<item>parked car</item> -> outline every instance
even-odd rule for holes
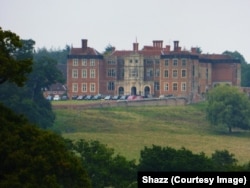
[[[83,95],[79,95],[77,98],[77,100],[82,100],[86,97]]]
[[[69,99],[67,95],[63,95],[61,98],[61,100],[68,100]]]
[[[121,96],[117,95],[116,95],[112,97],[112,100],[119,100]]]
[[[94,100],[98,100],[102,98],[102,95],[100,94],[95,95],[92,99]]]
[[[53,100],[57,101],[61,100],[61,99],[60,95],[55,95],[53,99]]]
[[[93,95],[88,95],[83,99],[87,100],[91,100],[93,97]]]
[[[78,96],[77,95],[73,95],[71,99],[74,100],[76,100]]]
[[[129,96],[128,96],[127,100],[142,100],[143,98],[143,96],[137,95],[131,95]]]
[[[45,98],[50,101],[54,99],[53,98],[51,95],[49,95]]]
[[[127,100],[127,99],[129,95],[122,95],[119,100]]]
[[[108,96],[105,96],[104,100],[111,100],[112,98],[112,96],[110,95],[106,95]]]

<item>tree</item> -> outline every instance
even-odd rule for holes
[[[214,164],[217,168],[218,172],[219,170],[224,171],[230,171],[235,169],[236,167],[237,159],[234,158],[234,154],[230,154],[227,150],[219,151],[217,150],[213,153],[211,158]]]
[[[212,125],[221,125],[228,128],[229,132],[230,133],[231,133],[233,128],[240,128],[245,130],[249,129],[250,125],[250,119],[249,115],[250,111],[250,104],[247,96],[243,93],[237,88],[232,86],[224,85],[220,86],[218,86],[209,91],[208,96],[208,104],[206,112],[207,118],[211,124]]]
[[[91,187],[90,180],[83,165],[82,160],[73,153],[74,152],[69,151],[65,141],[62,137],[54,133],[40,129],[28,122],[28,121],[24,116],[16,115],[9,109],[0,104],[0,151],[0,187],[37,187],[46,188],[51,187],[55,188],[64,187],[73,187],[80,188],[84,187],[89,188]]]
[[[45,99],[42,92],[42,88],[47,87],[52,84],[63,79],[61,72],[57,68],[57,60],[50,58],[48,51],[39,51],[34,54],[33,47],[35,42],[31,40],[22,40],[23,47],[16,55],[16,59],[25,59],[29,57],[34,57],[32,67],[32,72],[28,75],[25,83],[22,87],[18,87],[15,83],[11,83],[8,81],[2,84],[0,88],[0,101],[8,107],[12,109],[16,113],[25,115],[29,120],[29,121],[42,128],[50,127],[54,124],[55,115],[52,110],[50,102]]]
[[[150,148],[151,147],[145,147],[141,152],[141,153],[138,170],[141,171],[209,171],[214,170],[213,165],[211,161],[208,157],[206,157],[204,153],[196,154],[194,154],[190,151],[184,148],[182,148],[179,150],[169,147],[163,147],[154,145]]]
[[[32,68],[32,57],[26,55],[30,55],[30,51],[26,51],[26,46],[23,46],[23,44],[19,36],[14,33],[10,31],[3,31],[1,27],[0,28],[0,84],[1,84],[7,81],[15,83],[19,86],[23,86],[25,82],[27,79],[27,74],[31,72]],[[25,53],[25,57],[23,53]],[[28,41],[31,42],[32,44],[32,41]]]
[[[136,169],[135,160],[127,161],[125,157],[118,155],[114,155],[114,151],[112,148],[108,148],[106,145],[102,144],[98,141],[86,141],[82,139],[73,144],[72,149],[80,154],[84,162],[83,164],[87,169],[87,171],[92,181],[93,188],[108,187],[106,186],[126,188],[127,187],[136,181]]]

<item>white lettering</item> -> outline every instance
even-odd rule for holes
[[[173,180],[174,180],[174,183],[194,183],[192,184],[201,183],[205,183],[211,185],[213,184],[214,180],[214,178],[201,178],[197,176],[197,177],[190,178],[186,178],[178,176],[175,176]]]
[[[150,176],[143,176],[142,179],[142,183],[168,183],[168,178],[153,178]]]

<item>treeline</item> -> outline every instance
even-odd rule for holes
[[[93,140],[89,141],[83,139],[76,141],[68,140],[55,133],[40,128],[29,122],[24,116],[18,115],[0,103],[0,161],[0,187],[91,187],[95,188],[106,187],[136,187],[137,175],[137,171],[158,171],[171,172],[176,171],[180,172],[184,171],[188,172],[197,171],[195,172],[214,171],[250,171],[250,162],[243,165],[239,165],[237,159],[230,153],[226,150],[214,152],[210,158],[203,153],[195,154],[185,148],[175,149],[167,146],[165,147],[154,145],[150,147],[145,147],[140,154],[140,158],[138,163],[134,160],[128,160],[124,157],[115,153],[114,149],[108,147],[98,141]]]

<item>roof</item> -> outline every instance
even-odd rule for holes
[[[88,47],[86,48],[71,48],[70,53],[69,51],[69,55],[101,55],[101,53],[100,53],[96,50],[94,48]]]

